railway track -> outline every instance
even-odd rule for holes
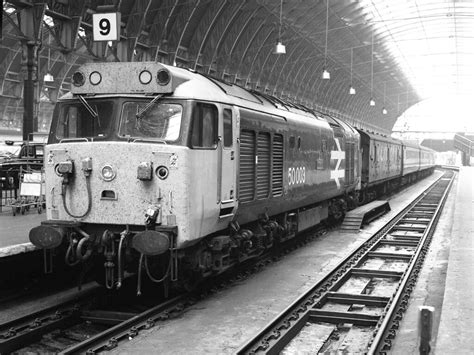
[[[199,288],[176,296],[170,299],[157,303],[154,297],[147,299],[147,293],[139,297],[135,297],[133,281],[127,295],[118,296],[103,289],[96,289],[74,300],[52,306],[47,309],[4,323],[0,325],[0,354],[13,352],[18,353],[56,353],[67,354],[86,353],[90,354],[103,352],[115,348],[123,341],[127,341],[138,335],[140,331],[154,327],[162,322],[180,315],[191,305],[213,293],[226,288],[245,279],[270,263],[279,260],[293,250],[311,241],[327,231],[323,228],[317,228],[310,232],[302,233],[299,237],[289,241],[281,249],[263,256],[258,260],[251,260],[235,269],[205,281]],[[132,305],[143,308],[143,311],[123,311],[123,304]],[[148,296],[155,296],[155,292]],[[116,301],[119,297],[123,301]]]
[[[317,353],[335,353],[339,351],[347,353],[376,353],[389,350],[419,273],[444,202],[455,176],[454,171],[446,171],[445,174],[364,244],[339,264],[335,270],[299,298],[259,333],[240,348],[238,354]]]
[[[112,294],[101,288],[95,288],[77,298],[67,302],[57,304],[29,315],[18,318],[0,325],[0,354],[13,352],[24,353],[71,353],[80,352],[80,347],[90,347],[98,343],[99,339],[109,339],[101,349],[105,350],[112,347],[113,337],[106,338],[110,334],[116,335],[119,330],[127,328],[127,338],[133,337],[133,325],[143,319],[147,320],[146,325],[150,326],[150,319],[161,320],[169,318],[173,313],[181,310],[190,302],[189,295],[181,295],[159,303],[149,298],[140,297],[140,301],[130,295],[121,295],[119,302],[117,294]]]

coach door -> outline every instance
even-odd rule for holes
[[[219,143],[218,148],[219,152],[220,176],[220,183],[218,187],[218,203],[220,203],[220,218],[228,217],[233,215],[233,210],[235,205],[236,193],[236,168],[237,132],[237,119],[236,110],[229,106],[223,106],[219,128]]]

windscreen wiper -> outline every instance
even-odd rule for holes
[[[80,101],[85,107],[92,117],[98,120],[98,126],[101,127],[98,112],[94,111],[94,110],[90,105],[85,99],[82,95],[78,95]]]
[[[159,94],[151,100],[141,111],[136,114],[136,116],[137,120],[141,119],[148,110],[163,96],[163,94]]]
[[[84,98],[82,95],[78,95],[79,99],[81,102],[86,108],[93,118],[98,118],[98,113],[94,111],[94,110]]]

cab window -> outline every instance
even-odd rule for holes
[[[223,135],[224,147],[231,147],[232,145],[232,135],[233,137],[232,130],[232,111],[229,109],[224,109],[223,118],[223,127],[224,133]]]
[[[193,117],[191,143],[192,148],[215,148],[217,144],[217,121],[218,114],[217,109],[214,105],[198,103],[193,110]]]

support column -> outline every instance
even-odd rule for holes
[[[38,52],[41,45],[41,34],[43,26],[43,20],[46,8],[46,3],[42,0],[35,0],[30,3],[26,2],[21,2],[25,7],[18,12],[18,25],[24,37],[22,41],[22,70],[24,78],[23,103],[24,104],[23,125],[23,140],[26,141],[30,139],[35,126],[34,121],[38,119],[35,115],[35,83],[38,79]]]
[[[38,49],[39,47],[36,41],[26,41],[22,44],[23,48],[22,63],[22,68],[25,74],[24,83],[23,99],[24,101],[23,126],[23,140],[26,141],[31,139],[31,133],[33,133],[36,120],[36,128],[37,126],[37,121],[38,117],[35,117],[34,113],[35,97],[35,83],[37,80],[37,69],[38,65],[37,60]]]

